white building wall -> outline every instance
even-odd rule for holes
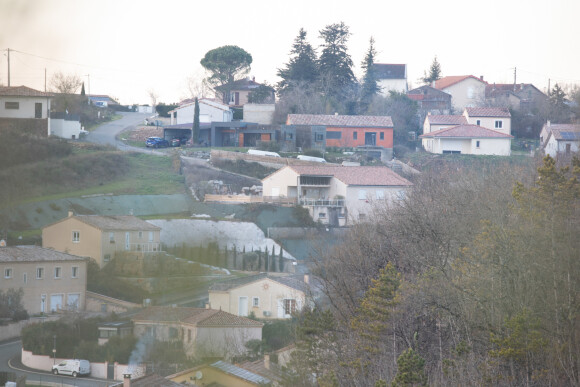
[[[11,118],[35,118],[35,103],[42,103],[42,117],[43,119],[47,118],[48,109],[50,109],[50,99],[46,97],[0,97],[0,117]],[[19,102],[19,109],[5,109],[6,102]]]
[[[469,124],[476,125],[493,130],[506,134],[511,135],[511,117],[469,117],[466,111],[464,114]],[[500,121],[502,128],[496,128],[496,121]],[[477,122],[478,121],[481,123],[477,124]]]
[[[383,79],[378,81],[377,83],[380,88],[380,93],[384,96],[389,96],[389,92],[391,90],[403,93],[408,93],[408,87],[406,79]]]
[[[355,222],[369,217],[372,213],[372,207],[375,205],[379,205],[396,200],[398,200],[404,196],[403,192],[408,188],[404,187],[388,187],[366,186],[348,186],[347,191],[346,200],[345,204],[347,208],[349,219]]]
[[[51,119],[51,134],[55,136],[67,139],[78,139],[80,135],[81,125],[79,121],[69,121],[62,119]]]
[[[245,104],[243,107],[243,118],[245,122],[249,122],[256,123],[264,125],[268,125],[272,124],[274,116],[275,108],[275,104]]]
[[[298,181],[298,174],[290,168],[283,168],[268,177],[262,181],[263,187],[263,196],[270,197],[268,196],[277,197],[296,197],[296,189]],[[290,188],[294,187],[294,189]]]
[[[490,155],[509,156],[511,153],[511,139],[501,139],[473,139],[471,142],[471,146],[470,153],[477,155]],[[479,148],[476,146],[479,140]]]
[[[452,95],[452,105],[456,112],[461,112],[466,107],[476,107],[482,104],[485,100],[485,83],[473,78],[468,78],[441,90]]]
[[[231,122],[233,118],[233,114],[229,109],[227,110],[213,106],[201,100],[199,101],[200,115],[200,122]],[[171,125],[193,123],[195,104],[191,103],[174,109],[171,114]]]

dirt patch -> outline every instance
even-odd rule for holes
[[[154,126],[139,126],[130,132],[128,139],[132,141],[145,141],[149,137],[163,137],[163,128]]]

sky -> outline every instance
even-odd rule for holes
[[[532,83],[542,91],[555,84],[580,84],[580,22],[580,0],[491,0],[485,1],[457,0],[373,0],[296,0],[284,2],[273,0],[220,1],[170,0],[0,0],[0,84],[7,85],[8,61],[6,49],[10,49],[10,86],[24,85],[42,91],[55,72],[79,76],[85,83],[87,94],[108,94],[123,104],[152,104],[151,94],[157,95],[157,102],[174,103],[191,96],[188,80],[198,83],[206,76],[199,62],[208,50],[227,45],[238,45],[253,56],[250,75],[258,82],[267,82],[272,85],[279,81],[276,72],[288,62],[291,46],[301,27],[308,31],[307,40],[315,47],[320,47],[319,31],[329,24],[343,22],[351,29],[348,49],[355,65],[355,75],[362,76],[360,65],[373,36],[378,54],[377,63],[407,63],[409,87],[420,87],[418,80],[430,66],[436,55],[444,76],[457,75],[483,76],[488,83],[513,83],[515,67],[517,83]]]

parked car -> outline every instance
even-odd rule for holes
[[[60,362],[60,363],[52,366],[52,370],[53,374],[57,375],[61,374],[70,375],[74,377],[86,375],[90,375],[90,365],[89,361],[85,360],[73,359],[69,359]]]
[[[171,146],[173,147],[177,147],[181,146],[181,140],[179,138],[175,138],[171,140]]]
[[[146,141],[146,146],[154,148],[167,147],[169,146],[169,142],[166,140],[162,138],[158,137],[148,137]]]

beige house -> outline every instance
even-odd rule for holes
[[[11,87],[0,86],[0,129],[14,129],[45,137],[48,137],[51,133],[50,119],[49,115],[51,99],[53,94],[32,89],[25,86]]]
[[[216,97],[224,103],[235,108],[242,108],[245,104],[250,103],[250,93],[257,90],[262,86],[266,86],[255,81],[255,77],[248,77],[243,79],[237,80],[229,84],[216,87]],[[275,90],[267,85],[269,93],[269,98],[261,103],[273,104],[275,101]]]
[[[144,309],[131,318],[134,325],[134,334],[139,337],[143,337],[159,341],[181,341],[186,354],[198,357],[220,357],[229,358],[243,354],[247,351],[245,344],[251,340],[261,340],[263,323],[243,317],[234,315],[220,310],[195,308],[153,306]]]
[[[308,276],[296,276],[267,273],[262,273],[255,275],[233,279],[212,284],[209,289],[209,304],[211,308],[223,310],[239,316],[247,316],[252,312],[258,319],[281,319],[290,318],[293,313],[302,309],[306,302],[306,295],[308,291]]]
[[[102,267],[114,257],[116,252],[127,251],[144,253],[149,252],[156,252],[160,250],[160,228],[138,218],[134,216],[75,215],[70,211],[68,217],[42,228],[42,235],[43,247],[51,248],[55,250],[92,258]]]
[[[580,125],[576,124],[552,124],[548,133],[547,134],[547,140],[545,141],[543,149],[546,155],[549,155],[553,158],[557,158],[563,156],[571,156],[580,151]]]
[[[87,279],[87,259],[80,257],[36,246],[0,247],[0,290],[5,291],[9,289],[23,289],[24,293],[23,302],[24,307],[30,315],[68,310],[84,310]]]
[[[428,114],[425,118],[423,129],[423,134],[427,134],[433,132],[443,129],[459,125],[468,124],[466,117],[459,115],[434,115]]]
[[[373,204],[403,199],[406,190],[413,184],[386,167],[364,166],[287,166],[262,179],[263,189],[263,196],[277,198],[282,197],[296,199],[297,203],[307,208],[314,221],[335,226],[343,226],[347,224],[347,220],[358,221],[364,220],[371,212]]]
[[[509,156],[511,153],[511,141],[513,136],[476,125],[465,124],[443,129],[418,136],[422,141],[423,147],[427,152],[441,154],[459,154],[490,155]]]
[[[511,133],[511,114],[508,108],[502,107],[466,107],[463,114],[466,119],[468,124],[481,126],[502,133],[510,135]]]
[[[483,79],[483,77],[478,78],[472,75],[466,75],[462,76],[449,76],[441,78],[435,82],[435,88],[450,94],[452,97],[451,103],[455,111],[461,111],[466,107],[472,107],[479,106],[485,102],[485,89],[487,84]]]

